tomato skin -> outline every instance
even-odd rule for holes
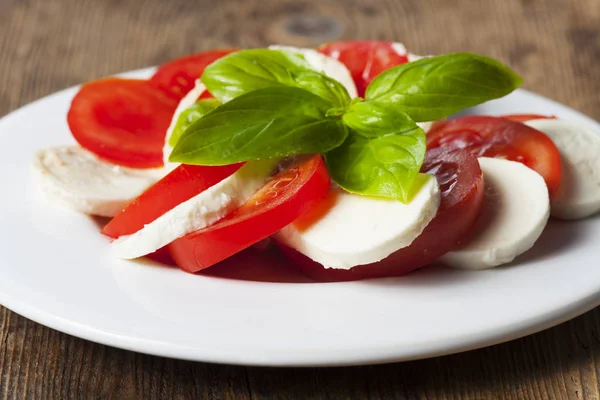
[[[165,134],[177,105],[176,101],[142,80],[108,78],[84,84],[73,99],[67,115],[67,121],[73,136],[81,146],[114,164],[136,168],[151,168],[163,166],[162,150],[165,138]]]
[[[318,48],[318,51],[324,54],[337,59],[345,65],[349,69],[357,87],[358,95],[364,97],[366,89],[373,79],[382,72],[392,67],[409,62],[407,54],[399,54],[393,47],[394,42],[388,41],[340,41],[325,44]]]
[[[217,166],[196,166],[182,164],[149,188],[117,215],[103,228],[102,233],[107,236],[114,239],[135,233],[151,222],[176,206],[193,197],[226,178],[238,170],[244,164],[240,163],[235,165]]]
[[[199,97],[197,100],[197,102],[198,102],[205,99],[214,99],[214,96],[207,90],[205,90]]]
[[[175,267],[176,265],[172,259],[170,253],[166,247],[162,247],[154,252],[149,254],[145,256],[149,259],[162,265],[167,266]]]
[[[354,267],[350,270],[328,269],[293,249],[280,243],[276,242],[284,254],[309,277],[315,280],[325,282],[357,280],[384,277],[400,276],[429,264],[457,246],[463,238],[467,236],[479,216],[483,200],[484,188],[483,176],[476,158],[465,151],[447,151],[442,148],[428,152],[421,172],[435,173],[441,192],[441,201],[437,214],[417,239],[409,246],[399,250],[379,262]]]
[[[505,115],[501,116],[502,118],[507,119],[512,121],[524,123],[524,122],[535,119],[556,119],[556,117],[555,116],[551,116],[536,114],[508,114],[510,115]]]
[[[503,118],[486,116],[468,116],[451,120],[435,123],[427,133],[427,149],[442,147],[455,147],[468,149],[471,153],[477,156],[498,157],[520,162],[538,172],[545,180],[551,198],[557,194],[561,179],[561,161],[559,152],[550,138],[541,132],[524,124]]]
[[[276,175],[247,202],[241,207],[214,225],[192,233],[171,243],[168,247],[174,260],[180,268],[187,272],[194,273],[209,267],[272,235],[317,204],[327,193],[331,181],[321,157],[317,155],[299,162]]]
[[[238,50],[236,49],[218,49],[194,54],[178,58],[168,62],[160,66],[151,79],[152,84],[179,100],[185,96],[195,86],[195,82],[202,74],[205,68],[213,62],[222,57]]]

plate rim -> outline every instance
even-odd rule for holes
[[[0,305],[26,318],[44,326],[75,337],[115,348],[149,355],[189,361],[242,366],[271,367],[340,367],[374,365],[417,360],[450,355],[483,348],[507,342],[540,332],[568,321],[585,313],[600,305],[600,293],[586,297],[562,310],[557,309],[530,323],[513,324],[504,331],[488,334],[479,332],[476,339],[468,338],[468,335],[455,338],[452,344],[433,345],[427,350],[415,350],[411,355],[394,355],[394,346],[374,349],[370,356],[347,356],[345,349],[337,350],[334,357],[330,352],[326,357],[304,356],[302,351],[291,353],[293,357],[280,356],[284,352],[262,349],[263,357],[245,356],[236,350],[211,352],[210,347],[191,347],[140,338],[133,338],[99,329],[41,311],[36,307],[17,300],[7,302],[0,290]]]

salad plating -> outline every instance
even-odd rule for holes
[[[460,110],[508,95],[522,83],[521,78],[506,66],[490,58],[465,52],[422,58],[407,53],[402,45],[389,42],[350,41],[327,44],[316,50],[274,46],[268,49],[220,50],[193,55],[164,64],[149,81],[111,78],[84,84],[74,99],[67,117],[72,134],[82,147],[46,149],[35,155],[34,172],[48,194],[74,209],[90,214],[114,217],[101,231],[110,238],[117,257],[135,258],[167,250],[177,265],[187,272],[199,272],[269,237],[292,262],[313,279],[327,282],[401,275],[437,261],[458,268],[482,269],[509,263],[534,245],[551,215],[565,219],[584,218],[600,210],[600,136],[576,124],[541,115],[471,116],[445,120]]]

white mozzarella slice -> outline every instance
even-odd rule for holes
[[[78,146],[68,146],[41,150],[35,154],[32,165],[32,172],[42,190],[50,197],[65,206],[87,214],[110,217],[115,215],[150,186],[164,175],[163,169],[136,169],[117,166],[99,158],[94,154]]]
[[[205,85],[199,80],[197,80],[194,88],[187,93],[181,100],[176,109],[165,136],[165,143],[163,149],[163,159],[165,167],[169,171],[174,169],[178,164],[169,162],[169,157],[173,149],[170,145],[169,141],[181,113],[196,103],[196,102],[206,89]]]
[[[331,57],[327,56],[312,49],[292,47],[293,46],[271,45],[268,49],[277,50],[281,50],[299,53],[303,55],[307,63],[315,70],[323,73],[331,78],[336,80],[342,84],[346,89],[351,98],[355,98],[358,96],[355,84],[349,71],[345,65],[339,61]]]
[[[417,61],[424,58],[430,57],[432,56],[423,56],[411,53],[406,50],[405,46],[401,43],[396,42],[392,44],[392,48],[400,55],[406,55],[407,57],[409,62],[412,62]]]
[[[401,56],[408,55],[409,57],[409,61],[411,61],[410,59],[410,55],[407,51],[405,45],[399,42],[394,42],[396,43],[392,43],[392,48],[397,54]]]
[[[431,175],[419,174],[417,184],[418,190],[408,204],[397,201],[381,199],[351,194],[338,188],[332,188],[323,203],[327,209],[317,206],[314,211],[317,215],[308,214],[289,225],[276,235],[278,240],[328,268],[349,269],[357,265],[362,265],[380,261],[396,251],[411,244],[421,233],[437,212],[440,200],[440,193],[436,179]]]
[[[258,161],[249,161],[236,172],[215,185],[175,207],[145,226],[136,233],[121,237],[112,242],[112,249],[116,257],[127,259],[137,258],[151,253],[187,234],[211,225],[242,205],[269,179],[278,163],[278,160],[262,160]]]
[[[547,186],[540,174],[520,163],[499,158],[478,158],[485,181],[485,192],[482,212],[468,240],[458,249],[443,256],[440,261],[453,267],[467,269],[484,269],[508,263],[518,256],[531,248],[540,236],[547,222],[550,210]]]
[[[426,58],[430,56],[423,56],[411,53],[407,51],[405,46],[401,43],[396,42],[392,44],[392,48],[400,55],[405,55],[408,57],[408,61],[411,62],[417,61],[423,58]]]
[[[554,119],[538,119],[525,122],[526,124],[544,133],[552,139],[560,152],[562,164],[562,177],[558,197],[551,202],[551,216],[562,219],[575,219],[584,218],[600,211],[600,135],[584,126],[576,123]]]
[[[410,53],[407,54],[409,62],[412,62],[417,61],[421,59],[428,57],[426,56],[422,56]]]
[[[435,121],[429,121],[427,122],[421,122],[417,123],[418,126],[422,128],[425,132],[426,134],[430,128],[431,128]]]

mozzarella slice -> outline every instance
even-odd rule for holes
[[[443,256],[440,261],[453,267],[468,269],[484,269],[511,262],[514,258],[530,249],[540,236],[548,220],[550,208],[547,187],[542,177],[531,169],[520,163],[497,158],[478,158],[484,176],[485,190],[483,209],[470,238],[462,247]]]
[[[425,58],[428,56],[422,56],[410,53],[407,53],[408,58],[409,62],[412,62],[417,61],[423,58]]]
[[[222,181],[170,210],[134,234],[123,236],[112,242],[112,249],[116,257],[127,259],[137,258],[151,253],[187,234],[211,225],[245,203],[271,176],[278,163],[278,160],[270,159],[257,161],[249,161],[236,172]]]
[[[551,119],[538,119],[525,122],[526,124],[544,133],[552,139],[561,154],[562,168],[562,175],[559,195],[551,204],[551,216],[562,219],[575,219],[584,218],[600,211],[600,135],[582,125],[561,120]]]
[[[400,55],[405,55],[408,57],[408,61],[411,62],[419,60],[423,58],[430,57],[428,56],[422,56],[411,53],[408,52],[403,44],[398,42],[396,42],[392,44],[392,48]]]
[[[198,79],[195,83],[195,87],[184,96],[178,105],[166,133],[165,142],[163,149],[163,159],[166,170],[167,173],[177,167],[180,164],[169,162],[169,157],[173,149],[169,144],[169,140],[173,132],[179,117],[184,111],[196,103],[196,102],[206,89],[205,85]]]
[[[423,122],[415,123],[420,127],[427,133],[430,128],[431,128],[435,121],[430,121],[426,122]]]
[[[117,166],[99,158],[94,154],[80,147],[74,146],[66,146],[41,150],[35,154],[32,165],[32,172],[42,190],[50,197],[68,207],[87,214],[110,217],[115,215],[150,186],[163,176],[163,169],[136,169]]]
[[[325,200],[310,213],[290,224],[277,234],[278,240],[328,268],[349,269],[357,265],[362,265],[380,261],[399,249],[410,245],[421,233],[437,212],[440,200],[439,188],[435,177],[425,174],[419,174],[417,183],[420,187],[408,204],[397,201],[381,199],[352,194],[333,187]]]
[[[331,57],[327,56],[312,49],[292,47],[293,46],[271,45],[268,49],[294,52],[302,54],[307,62],[316,71],[321,72],[333,79],[334,79],[341,83],[346,89],[351,98],[356,98],[358,95],[354,81],[349,71],[345,65],[339,61]]]
[[[402,56],[407,55],[409,54],[406,49],[406,48],[403,43],[397,42],[393,43],[392,43],[391,47],[398,55]],[[409,61],[411,61],[410,58],[409,56]]]

